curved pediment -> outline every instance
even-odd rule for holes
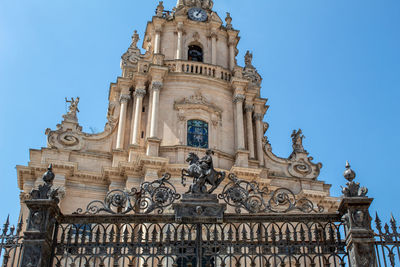
[[[223,111],[214,104],[209,102],[200,92],[196,92],[195,94],[189,97],[185,97],[185,98],[179,101],[175,101],[174,106],[176,110],[199,109],[203,110],[207,112],[212,113],[216,115],[220,118]]]

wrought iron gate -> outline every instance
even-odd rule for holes
[[[65,216],[55,232],[54,255],[53,266],[138,266],[174,266],[178,267],[191,266],[217,267],[278,266],[284,267],[313,266],[323,267],[332,266],[347,266],[347,254],[343,240],[344,230],[338,215],[334,214],[319,216],[297,216],[254,216],[246,214],[243,215],[226,215],[223,223],[176,223],[174,216],[164,215],[156,216],[152,215],[118,216]]]
[[[168,173],[154,182],[144,182],[139,188],[128,191],[112,190],[106,196],[104,201],[91,201],[85,210],[78,209],[76,214],[66,215],[61,213],[58,206],[57,189],[53,189],[51,182],[54,177],[50,166],[44,177],[45,184],[31,192],[31,199],[24,201],[30,211],[26,227],[21,237],[22,218],[15,234],[14,229],[8,232],[8,220],[4,228],[0,245],[0,253],[5,251],[3,267],[98,267],[270,267],[369,267],[395,265],[395,254],[399,252],[399,238],[395,219],[391,220],[392,233],[386,224],[382,232],[380,220],[376,220],[379,233],[374,235],[368,210],[372,200],[366,196],[367,190],[353,181],[354,176],[348,165],[345,174],[349,182],[343,190],[344,196],[336,213],[327,213],[306,198],[299,198],[288,189],[280,188],[270,191],[256,183],[240,180],[235,175],[229,175],[230,180],[219,195],[208,193],[195,193],[180,195],[169,181]],[[191,191],[205,191],[201,181],[191,185]],[[219,173],[214,182],[219,183],[223,176]],[[382,258],[379,254],[378,248],[382,248]]]

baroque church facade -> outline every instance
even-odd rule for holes
[[[52,163],[55,175],[54,184],[62,194],[59,206],[62,214],[70,214],[96,199],[103,199],[109,190],[134,188],[146,181],[152,181],[167,173],[171,174],[170,182],[182,193],[188,190],[181,182],[181,171],[187,164],[188,155],[192,152],[202,157],[210,150],[215,170],[228,172],[248,181],[254,181],[270,188],[285,187],[301,197],[309,199],[317,206],[329,213],[338,210],[338,199],[330,196],[330,186],[319,179],[322,164],[314,162],[302,145],[303,135],[301,130],[292,132],[293,153],[286,159],[274,154],[267,137],[269,124],[264,122],[268,109],[267,100],[260,96],[262,79],[252,61],[253,53],[247,52],[245,58],[245,66],[238,66],[236,58],[238,53],[239,31],[234,28],[230,14],[223,19],[213,10],[213,0],[178,0],[175,8],[171,11],[164,10],[163,1],[157,6],[156,13],[147,25],[144,36],[140,37],[135,30],[130,46],[121,58],[122,75],[110,85],[107,121],[103,132],[96,134],[83,133],[77,117],[79,101],[88,101],[78,98],[69,100],[69,109],[55,129],[46,129],[48,147],[30,150],[30,160],[27,166],[17,166],[18,182],[21,193],[22,214],[27,218],[28,209],[22,204],[29,196],[29,192],[42,182],[41,177],[48,165]],[[138,46],[141,39],[144,53]]]

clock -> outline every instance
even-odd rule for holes
[[[207,20],[208,16],[206,11],[200,8],[191,8],[190,10],[189,8],[188,15],[189,19],[194,20],[192,21],[196,21],[205,22]]]

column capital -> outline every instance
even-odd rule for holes
[[[229,41],[228,44],[228,46],[236,46],[236,41]]]
[[[120,103],[128,103],[131,98],[129,94],[121,94],[120,97]]]
[[[236,94],[233,99],[234,104],[235,103],[242,102],[245,100],[245,95],[241,94]]]
[[[246,104],[244,109],[245,109],[246,112],[253,112],[254,110],[254,105],[250,104]]]
[[[137,97],[143,98],[146,94],[146,90],[144,89],[136,89],[134,93],[134,96]]]
[[[156,81],[152,83],[152,90],[155,91],[160,91],[162,89],[163,83],[158,81]]]
[[[182,22],[178,22],[177,25],[177,31],[181,31],[181,33],[184,29],[184,23]]]
[[[253,116],[254,119],[257,120],[262,121],[264,117],[265,116],[261,113],[255,113]]]

